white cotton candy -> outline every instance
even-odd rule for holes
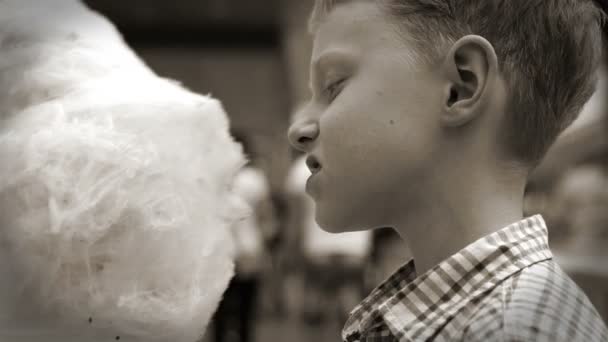
[[[74,0],[0,0],[0,321],[20,321],[24,330],[59,327],[73,336],[84,336],[91,330],[103,340],[116,336],[130,336],[144,340],[194,342],[202,335],[233,273],[229,226],[244,214],[240,199],[231,192],[233,177],[243,163],[241,149],[228,135],[228,120],[220,103],[213,99],[192,93],[173,82],[159,78],[133,55],[111,24]]]

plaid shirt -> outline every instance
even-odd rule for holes
[[[406,264],[379,286],[360,304],[353,310],[342,333],[344,342],[407,341],[520,341],[608,341],[608,332],[604,323],[585,295],[553,260],[548,246],[546,226],[541,216],[533,216],[504,228],[473,243],[417,278],[413,261]]]

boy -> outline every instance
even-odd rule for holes
[[[583,293],[554,262],[547,244],[547,230],[541,216],[523,218],[523,195],[527,176],[557,136],[575,117],[593,92],[601,48],[601,14],[591,0],[413,0],[341,1],[317,0],[311,21],[314,43],[311,66],[312,99],[289,129],[290,144],[308,154],[307,163],[313,174],[305,187],[316,203],[316,219],[323,228],[334,233],[391,226],[410,243],[414,259],[395,272],[352,312],[342,333],[344,341],[607,341],[608,333],[604,323]]]

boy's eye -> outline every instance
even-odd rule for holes
[[[333,82],[326,87],[325,91],[328,101],[331,102],[339,95],[342,89],[345,82],[345,79],[340,79],[340,80]]]

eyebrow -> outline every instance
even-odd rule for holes
[[[312,92],[315,85],[318,81],[322,73],[332,62],[338,61],[349,61],[353,59],[353,54],[342,49],[333,49],[323,53],[318,57],[311,61],[311,76],[309,80],[309,87]]]

